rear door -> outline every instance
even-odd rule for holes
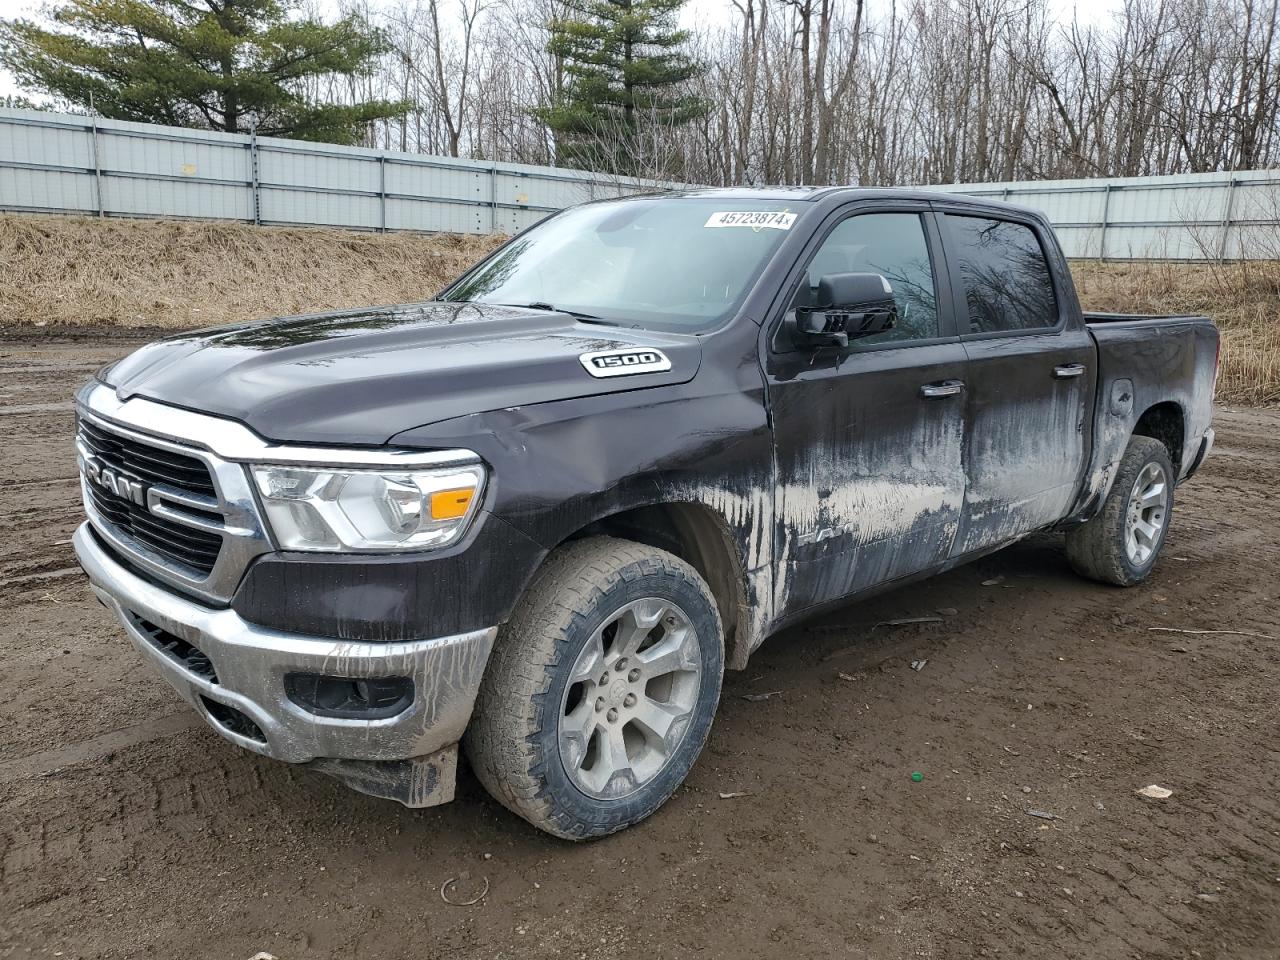
[[[780,617],[946,561],[956,529],[965,484],[962,466],[964,353],[953,326],[951,298],[936,225],[926,203],[889,205],[860,205],[832,215],[818,231],[784,292],[784,310],[771,331],[765,362],[777,468],[775,555],[780,565],[774,612]],[[795,347],[787,330],[796,306],[808,304],[821,276],[849,272],[876,272],[890,281],[900,316],[895,329],[850,343],[848,349]]]
[[[1096,379],[1094,343],[1080,319],[1069,276],[1046,228],[1034,219],[946,210],[940,218],[946,241],[956,310],[967,360],[964,466],[967,481],[959,529],[952,548],[953,557],[995,546],[1064,518],[1078,494],[1089,452],[1091,412]]]

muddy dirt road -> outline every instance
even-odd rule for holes
[[[603,842],[573,847],[538,834],[491,802],[465,773],[454,805],[417,812],[357,795],[322,777],[243,753],[197,723],[184,705],[146,669],[76,572],[68,541],[79,515],[70,438],[72,385],[136,343],[107,335],[0,343],[0,539],[0,957],[29,957],[294,958],[903,957],[1277,958],[1280,945],[1280,640],[1280,593],[1280,412],[1221,410],[1218,450],[1199,478],[1181,490],[1164,559],[1149,584],[1127,592],[1081,582],[1068,571],[1058,536],[1040,536],[926,584],[900,590],[771,639],[744,673],[729,676],[712,740],[685,788],[648,823]],[[944,623],[894,627],[877,622],[940,612]],[[1144,800],[1134,790],[1154,782],[1175,791],[1167,801]],[[439,890],[452,877],[455,900],[489,892],[471,907],[446,904]],[[1156,627],[1245,633],[1169,633]],[[781,692],[753,703],[744,694]]]

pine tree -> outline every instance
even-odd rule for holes
[[[684,89],[687,82],[698,74],[700,67],[679,49],[689,39],[689,32],[677,28],[676,20],[685,0],[564,0],[568,15],[550,23],[549,52],[564,62],[565,84],[555,100],[535,112],[538,118],[549,127],[555,137],[558,159],[567,165],[637,176],[668,169],[656,155],[663,131],[704,115],[707,105]]]
[[[404,112],[402,104],[379,100],[352,104],[318,103],[305,96],[305,83],[336,76],[366,73],[383,48],[382,38],[359,18],[350,15],[332,24],[291,16],[294,0],[69,0],[51,11],[54,30],[24,19],[0,20],[0,62],[11,69],[23,89],[49,95],[110,118],[239,132],[255,128],[261,134],[340,143],[355,143],[367,122]]]

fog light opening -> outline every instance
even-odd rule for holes
[[[261,729],[253,720],[240,710],[205,696],[201,694],[200,699],[211,717],[219,726],[236,735],[265,744],[266,738]]]
[[[318,716],[335,718],[372,720],[392,717],[406,710],[412,702],[414,688],[412,679],[407,677],[349,678],[309,673],[290,673],[284,677],[285,690],[290,699],[303,709]]]

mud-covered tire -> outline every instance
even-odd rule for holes
[[[1066,552],[1072,567],[1080,575],[1100,582],[1121,586],[1133,586],[1146,579],[1154,567],[1167,534],[1172,513],[1175,472],[1164,444],[1150,437],[1134,436],[1130,441],[1118,469],[1115,480],[1100,512],[1085,524],[1069,531],[1066,536]],[[1127,545],[1129,516],[1135,489],[1149,470],[1161,470],[1166,486],[1166,503],[1162,522],[1148,556],[1135,559]]]
[[[722,627],[716,604],[705,582],[691,566],[668,552],[623,540],[599,537],[569,543],[548,557],[497,638],[463,744],[475,774],[494,799],[535,826],[558,837],[579,840],[608,835],[645,819],[661,806],[685,778],[706,741],[719,699],[724,659]],[[699,657],[697,673],[679,672],[686,719],[675,722],[658,742],[667,753],[648,758],[657,771],[624,796],[592,796],[570,771],[562,755],[561,724],[571,695],[582,696],[584,666],[596,648],[616,659],[600,661],[609,685],[587,680],[593,708],[630,675],[618,667],[619,650],[608,653],[623,628],[613,625],[620,610],[662,609],[644,604],[668,602],[681,614],[680,665]],[[593,729],[583,740],[607,735],[602,712],[585,720]],[[632,771],[608,782],[618,794],[640,778]],[[633,618],[628,635],[641,633],[641,621]],[[642,652],[651,640],[636,641]],[[635,657],[628,666],[640,675]],[[646,687],[632,687],[645,697]]]

